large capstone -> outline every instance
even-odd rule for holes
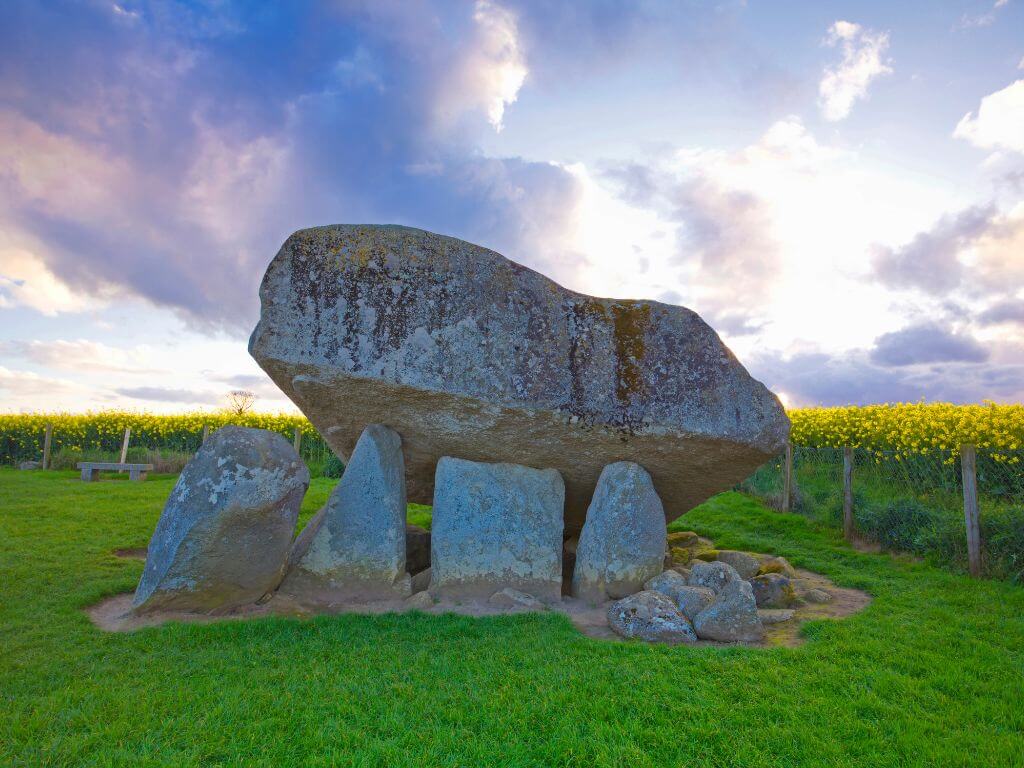
[[[326,606],[348,600],[367,600],[405,597],[411,594],[410,578],[406,571],[406,500],[401,438],[393,430],[381,425],[369,425],[363,432],[341,479],[330,496],[326,505],[310,522],[297,539],[289,557],[289,568],[279,591],[309,606]]]
[[[512,588],[544,601],[557,601],[561,595],[564,486],[559,472],[549,469],[541,470],[513,464],[488,464],[444,457],[438,463],[431,529],[431,593],[440,599],[486,598],[506,588]]]
[[[666,536],[664,511],[649,474],[639,465],[629,462],[619,462],[605,467],[600,477],[578,542],[572,584],[572,595],[596,605],[608,599],[618,599],[642,590],[646,582],[663,572]]]
[[[164,508],[149,545],[145,568],[133,601],[134,611],[141,613],[164,609],[208,612],[225,610],[259,600],[279,584],[296,525],[299,507],[309,483],[309,471],[286,439],[270,431],[229,426],[212,434],[182,472]]]
[[[250,354],[310,419],[338,455],[347,459],[365,423],[386,422],[403,436],[410,501],[430,504],[437,461],[446,454],[481,462],[522,462],[557,469],[566,483],[566,527],[578,532],[602,468],[617,461],[635,461],[648,469],[670,521],[720,490],[731,487],[784,447],[790,425],[777,398],[747,373],[716,333],[691,310],[656,302],[600,299],[572,292],[490,250],[452,238],[398,226],[337,225],[299,231],[289,238],[271,263],[261,285],[262,316],[250,340]]]

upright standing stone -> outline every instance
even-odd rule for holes
[[[324,606],[348,600],[368,600],[406,597],[411,594],[410,578],[406,572],[406,500],[401,439],[397,433],[383,425],[369,425],[364,430],[341,479],[321,512],[313,518],[296,541],[289,558],[289,569],[279,591],[307,605]]]
[[[431,531],[431,593],[440,598],[488,598],[496,592],[509,587],[545,601],[560,600],[564,493],[564,484],[558,472],[550,469],[541,470],[513,464],[485,464],[444,456],[438,463]]]
[[[278,586],[295,529],[299,507],[309,483],[309,472],[289,443],[279,435],[263,430],[229,426],[217,431],[184,468],[164,508],[149,545],[145,568],[132,603],[137,614],[159,610],[218,611],[253,602]]]
[[[312,422],[340,457],[347,456],[365,422],[385,421],[402,434],[406,452],[410,501],[430,503],[437,460],[446,454],[483,462],[523,462],[559,470],[566,483],[566,527],[578,532],[603,466],[621,460],[640,462],[651,474],[671,520],[744,478],[785,447],[790,425],[778,398],[750,376],[718,336],[694,311],[657,302],[596,298],[569,291],[541,275],[490,250],[449,237],[399,226],[335,225],[293,233],[270,264],[260,288],[262,315],[248,345],[251,355]]]
[[[610,599],[618,599],[641,590],[646,582],[661,573],[664,564],[666,524],[664,511],[650,476],[645,469],[631,462],[619,462],[605,467],[598,482],[577,547],[572,589],[574,596],[595,604]]]

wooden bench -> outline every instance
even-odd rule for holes
[[[121,471],[128,470],[130,481],[140,481],[145,479],[147,472],[153,470],[153,464],[109,462],[80,462],[76,465],[81,471],[81,481],[90,482],[98,480],[100,471]]]

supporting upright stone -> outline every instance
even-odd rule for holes
[[[572,586],[572,595],[595,604],[627,596],[641,590],[646,582],[661,573],[664,563],[666,535],[665,513],[650,476],[643,467],[631,462],[619,462],[606,466],[600,475],[578,544]]]
[[[401,438],[396,432],[383,425],[369,425],[364,429],[343,475],[324,508],[312,519],[295,542],[289,557],[289,568],[279,591],[309,606],[327,606],[344,601],[401,598],[411,594],[410,578],[406,571],[406,499]]]
[[[540,470],[513,464],[487,464],[443,456],[437,466],[431,534],[431,593],[440,598],[458,599],[471,598],[487,599],[496,592],[506,588],[518,590],[544,601],[560,600],[564,493],[564,485],[560,473],[551,469]]]
[[[184,468],[164,508],[149,545],[145,568],[132,603],[137,614],[160,610],[219,611],[256,601],[279,584],[295,528],[299,507],[309,483],[309,472],[286,439],[269,431],[231,426],[218,430]]]

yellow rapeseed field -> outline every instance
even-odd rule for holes
[[[1008,453],[1024,449],[1024,405],[1003,405],[992,403],[976,405],[955,405],[947,403],[899,403],[879,405],[796,409],[788,412],[792,422],[792,440],[795,445],[813,447],[852,447],[907,456],[924,453],[957,452],[962,445],[973,445],[986,451],[1006,451],[1006,455],[993,454],[992,459],[1015,463],[1020,462],[1020,457]]]
[[[962,444],[972,444],[983,450],[1009,452],[1001,459],[1015,464],[1021,458],[1010,453],[1024,450],[1024,405],[954,405],[946,403],[902,403],[857,407],[805,408],[788,411],[792,422],[792,439],[795,445],[813,447],[854,447],[906,456],[924,453],[957,452]],[[305,417],[289,414],[206,412],[160,415],[129,411],[103,411],[80,414],[0,414],[0,460],[10,461],[38,452],[46,423],[53,424],[53,449],[69,448],[118,450],[125,427],[132,428],[132,444],[180,450],[196,450],[205,424],[213,430],[227,423],[269,429],[290,438],[298,427],[305,439],[317,437],[316,431]]]

